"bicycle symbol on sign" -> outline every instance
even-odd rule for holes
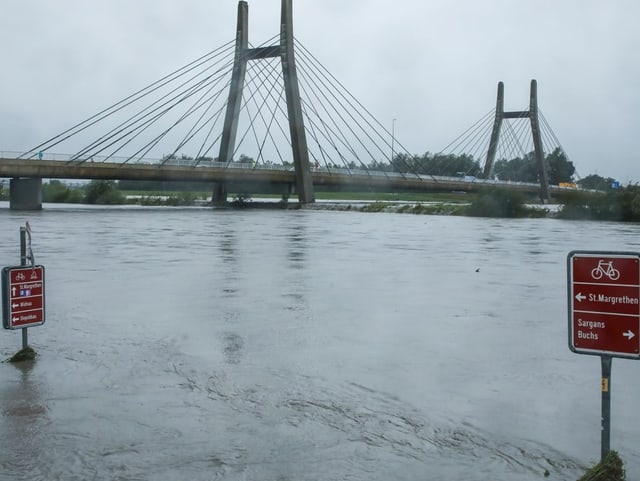
[[[16,278],[17,281],[23,281],[27,278],[25,276],[22,272],[18,272],[20,273],[17,273]]]
[[[614,281],[620,278],[620,271],[613,267],[613,261],[606,262],[603,260],[599,260],[597,266],[591,272],[592,277],[596,280],[602,279],[603,275]]]

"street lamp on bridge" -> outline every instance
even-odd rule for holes
[[[391,167],[392,173],[394,169],[393,166],[393,161],[395,153],[394,151],[395,147],[395,123],[397,119],[393,117],[392,121],[391,142],[391,157],[390,162],[391,160]]]

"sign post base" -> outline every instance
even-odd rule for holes
[[[610,439],[611,417],[611,378],[612,356],[601,356],[602,378],[602,401],[601,438],[601,460],[604,460],[610,451]]]

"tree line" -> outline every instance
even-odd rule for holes
[[[462,174],[469,176],[480,177],[483,170],[479,161],[472,156],[467,154],[458,155],[452,154],[433,154],[428,152],[420,156],[412,156],[405,154],[399,154],[395,156],[389,168],[382,169],[405,173],[413,173],[429,175],[452,176],[458,176]],[[536,183],[540,181],[538,167],[534,152],[530,152],[520,157],[509,159],[499,159],[494,163],[493,176],[496,180],[519,182]],[[557,185],[563,182],[574,182],[575,167],[560,148],[556,148],[553,152],[545,156],[545,160],[549,184]],[[381,167],[381,163],[374,163],[372,167],[377,168]]]
[[[341,165],[333,162],[324,166],[330,168],[365,169],[375,171],[403,173],[412,173],[422,175],[447,176],[464,176],[480,177],[483,170],[479,160],[468,154],[436,154],[428,152],[421,155],[412,155],[404,153],[396,153],[391,161],[373,161],[367,164],[359,164],[354,161],[345,162]],[[539,171],[534,152],[530,152],[520,157],[509,159],[500,159],[495,162],[493,175],[497,180],[533,183],[539,182]],[[545,157],[549,184],[556,185],[563,182],[574,182],[575,167],[560,148],[556,149]],[[195,158],[185,155],[178,156],[171,154],[163,156],[162,161],[170,163],[176,161],[197,164],[218,160],[210,157]],[[234,162],[238,163],[255,165],[255,159],[243,154]],[[284,166],[291,166],[292,162],[284,162]],[[314,167],[321,167],[318,163]],[[129,185],[123,182],[123,186]]]

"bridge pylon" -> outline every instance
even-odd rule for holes
[[[232,160],[236,141],[239,114],[242,101],[242,94],[248,61],[280,57],[282,66],[292,149],[292,155],[296,176],[296,190],[300,203],[314,203],[315,198],[301,104],[295,59],[294,46],[292,6],[292,0],[282,0],[280,43],[274,46],[255,48],[248,48],[248,2],[241,0],[238,5],[238,13],[234,64],[218,160],[226,163]],[[213,203],[222,203],[227,201],[227,189],[225,183],[217,183],[214,188]]]
[[[549,189],[547,167],[542,142],[539,119],[537,89],[537,82],[534,78],[531,82],[530,93],[530,103],[529,110],[525,111],[516,111],[504,112],[504,83],[499,81],[498,88],[495,118],[483,173],[483,178],[490,178],[493,172],[494,164],[503,121],[507,119],[530,118],[531,129],[540,185],[540,197],[543,202],[549,201]]]

